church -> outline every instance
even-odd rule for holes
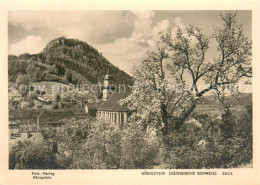
[[[103,101],[97,109],[96,117],[99,119],[100,118],[105,119],[109,119],[111,122],[116,124],[120,126],[126,123],[133,112],[134,111],[132,111],[128,109],[126,104],[120,105],[119,102],[122,99],[126,98],[129,94],[130,93],[122,92],[112,92],[111,85],[111,81],[112,77],[109,71],[107,71],[109,72],[105,75],[103,89],[103,96],[102,101]]]

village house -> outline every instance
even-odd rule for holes
[[[76,109],[70,110],[58,109],[56,110],[10,110],[9,113],[9,134],[26,133],[30,133],[39,132],[41,128],[46,128],[50,130],[54,129],[58,131],[63,131],[65,123],[64,120],[73,118],[78,119],[84,119],[88,116],[85,111],[84,109]]]
[[[37,121],[37,117],[40,113],[39,111],[33,110],[28,111],[26,110],[10,110],[9,113],[9,128],[12,129],[16,128],[17,131],[17,127],[13,125],[19,125],[19,131],[20,133],[37,132],[39,129],[39,125]]]
[[[79,108],[69,109],[33,110],[9,110],[9,132],[14,134],[21,133],[28,133],[39,132],[41,128],[46,128],[50,130],[54,129],[58,131],[63,131],[65,124],[65,120],[73,118],[78,119],[85,119],[89,116],[91,117],[95,117],[98,119],[107,119],[114,123],[118,125],[122,125],[126,123],[133,112],[127,108],[126,104],[120,105],[119,101],[127,97],[129,93],[123,92],[111,92],[111,75],[109,73],[105,75],[103,90],[102,102],[97,104],[88,104],[84,107],[85,103],[82,99]]]
[[[91,117],[96,117],[98,106],[99,108],[100,104],[86,104],[85,109],[86,114],[90,116]]]
[[[12,135],[19,134],[20,132],[19,128],[20,130],[19,125],[18,123],[12,123],[14,124],[9,124],[9,135]]]
[[[88,115],[85,109],[77,108],[79,109],[74,109],[70,111],[73,112],[75,118],[78,119],[86,119]]]
[[[64,131],[65,122],[64,119],[70,119],[74,117],[75,117],[75,115],[72,111],[68,110],[45,110],[41,112],[41,113],[38,117],[37,121],[41,128],[46,128],[50,130],[63,131]]]

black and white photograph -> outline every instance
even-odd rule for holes
[[[0,5],[1,34],[0,67],[0,86],[1,117],[0,138],[0,185],[54,184],[83,185],[89,184],[94,185],[215,185],[258,185],[260,181],[260,139],[259,135],[260,83],[259,43],[260,21],[260,0],[209,1],[139,0],[123,1],[87,0],[4,0]]]
[[[101,169],[228,169],[253,168],[252,91],[252,10],[88,10],[83,11],[8,11],[8,120],[9,170],[52,169],[72,170]]]

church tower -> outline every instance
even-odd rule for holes
[[[104,80],[103,93],[103,100],[107,100],[110,94],[111,94],[110,89],[110,87],[111,83],[110,85],[111,79],[112,79],[110,74],[110,70],[108,68],[108,72],[105,76]]]

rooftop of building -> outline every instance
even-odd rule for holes
[[[35,110],[37,109],[27,110],[9,110],[9,120],[20,120],[37,119],[40,115],[41,119],[43,117],[54,119],[51,117],[56,117],[55,120],[73,116],[81,114],[86,114],[85,110],[83,109],[77,108],[75,109],[50,109],[52,110],[41,109]]]
[[[86,104],[86,105],[88,109],[88,110],[92,111],[96,111],[101,104],[102,103],[97,103],[93,104],[95,103],[91,104],[87,103],[89,104]]]
[[[128,109],[126,104],[121,105],[120,103],[119,105],[119,101],[125,98],[129,95],[129,93],[121,92],[115,92],[110,95],[107,100],[102,103],[101,104],[97,109],[98,111],[102,111],[121,112],[129,112],[132,111]]]
[[[16,118],[30,118],[35,117],[35,118],[44,110],[39,110],[33,109],[31,110],[9,110],[9,117]]]
[[[46,123],[55,122],[59,122],[61,120],[75,116],[75,114],[70,110],[60,110],[56,109],[58,110],[46,110],[42,112],[39,116],[39,119],[40,123]]]

